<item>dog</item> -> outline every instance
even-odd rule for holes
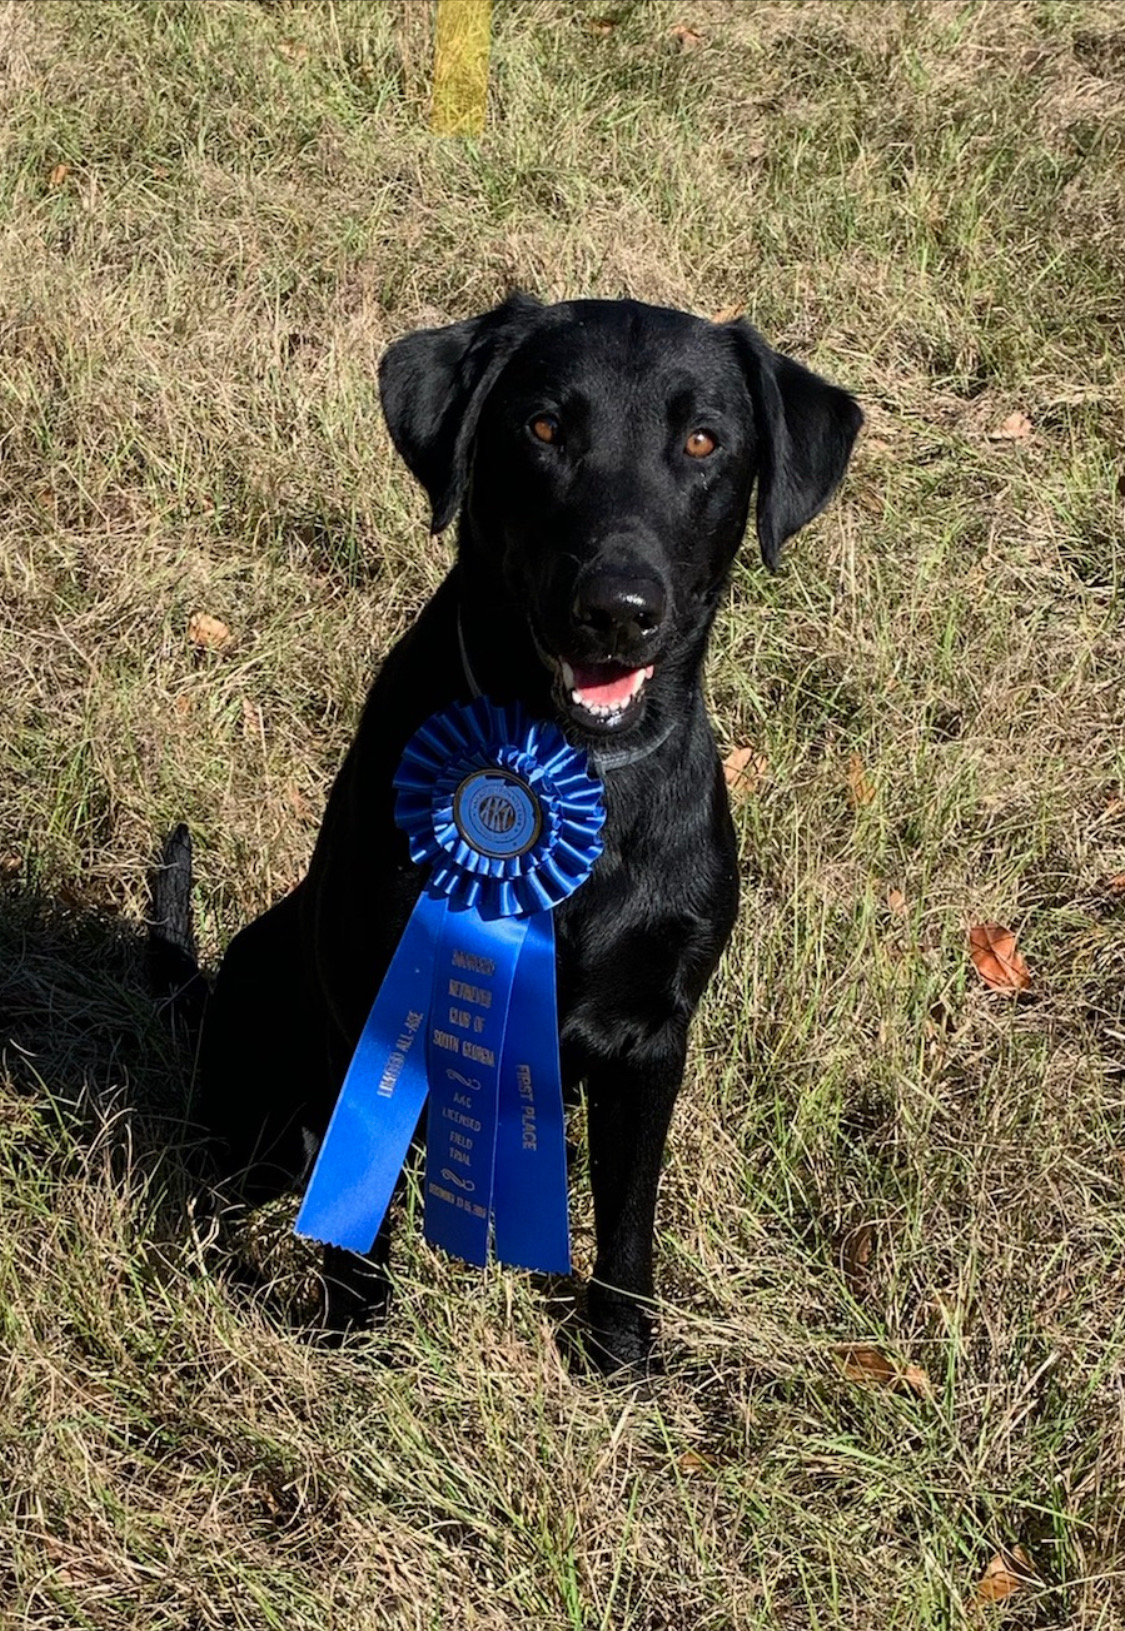
[[[428,496],[435,535],[460,516],[456,565],[382,666],[331,794],[306,878],[232,940],[206,1007],[200,1052],[201,1120],[244,1201],[258,1205],[300,1182],[324,1133],[363,1025],[424,881],[393,818],[392,780],[407,741],[431,714],[481,693],[558,724],[604,783],[604,848],[587,883],[555,910],[561,1067],[567,1088],[585,1087],[597,1254],[586,1302],[591,1351],[605,1370],[649,1365],[654,1349],[654,1228],[660,1166],[684,1067],[690,1021],[734,925],[739,892],[736,844],[721,767],[700,684],[708,637],[755,499],[756,530],[763,561],[775,570],[784,542],[822,510],[842,479],[863,417],[853,396],[772,349],[746,321],[718,322],[629,300],[585,300],[548,305],[521,294],[472,319],[409,334],[389,346],[378,369],[383,412],[395,447]],[[385,1225],[369,1259],[326,1247],[329,1324],[362,1324],[383,1298],[388,1238]],[[183,973],[187,957],[181,837],[178,922],[161,930]]]

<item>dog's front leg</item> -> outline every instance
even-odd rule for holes
[[[597,1257],[587,1299],[595,1359],[604,1370],[647,1365],[653,1344],[654,1322],[648,1306],[653,1298],[653,1255],[655,1212],[660,1169],[671,1116],[684,1071],[687,1025],[677,1021],[668,1025],[627,1056],[601,1060],[588,1069],[586,1080],[591,1178],[595,1209]]]

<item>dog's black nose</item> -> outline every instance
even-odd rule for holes
[[[572,609],[573,620],[576,626],[603,643],[609,655],[639,646],[658,629],[664,618],[667,602],[665,586],[655,577],[605,568],[600,568],[584,576],[579,582]]]

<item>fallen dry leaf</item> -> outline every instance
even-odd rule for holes
[[[193,644],[201,648],[220,649],[230,641],[231,632],[228,626],[219,619],[204,613],[196,613],[190,618],[188,626],[188,637]]]
[[[897,888],[893,888],[888,891],[887,898],[888,908],[897,915],[904,916],[908,910],[905,894]]]
[[[1035,1578],[1035,1571],[1028,1554],[1024,1548],[1017,1545],[1009,1551],[999,1552],[992,1558],[977,1586],[976,1593],[979,1602],[998,1602],[1006,1600],[1022,1585]]]
[[[303,820],[308,821],[314,820],[314,814],[307,800],[296,782],[290,781],[286,785],[285,794],[294,812]]]
[[[762,784],[768,773],[768,762],[764,755],[757,753],[750,745],[734,749],[723,762],[724,779],[732,792],[740,796],[749,796]]]
[[[1114,892],[1125,892],[1125,872],[1113,875],[1107,879],[1107,888]]]
[[[12,877],[20,871],[22,864],[21,856],[17,853],[13,852],[0,857],[0,877]]]
[[[58,188],[64,183],[71,172],[71,166],[63,161],[54,166],[48,178],[48,185],[52,188]]]
[[[711,321],[718,324],[729,323],[744,315],[745,305],[741,302],[736,302],[721,308],[712,315]]]
[[[956,1018],[952,1010],[944,999],[940,999],[930,1009],[923,1028],[926,1039],[926,1052],[931,1065],[937,1068],[941,1067],[948,1055],[948,1038],[956,1030]]]
[[[686,1450],[679,1456],[677,1464],[681,1472],[689,1476],[693,1476],[712,1471],[710,1465],[703,1457],[693,1450]]]
[[[594,18],[587,21],[585,25],[588,32],[601,36],[610,35],[618,25],[616,19],[606,18]]]
[[[841,1245],[841,1268],[846,1282],[853,1295],[859,1295],[866,1287],[868,1270],[875,1243],[875,1232],[872,1223],[863,1223],[847,1233]]]
[[[867,775],[861,758],[858,753],[853,753],[849,760],[847,779],[850,801],[855,808],[872,803],[875,796],[875,789]]]
[[[693,49],[702,44],[702,36],[685,24],[676,24],[670,30],[670,34],[677,42],[682,49],[687,50]]]
[[[989,440],[998,441],[1023,441],[1028,439],[1033,431],[1030,419],[1023,413],[1017,410],[1011,414],[998,426],[988,433]]]
[[[1012,994],[1026,990],[1031,984],[1031,976],[1023,957],[1016,949],[1015,934],[999,924],[989,923],[971,927],[969,936],[971,961],[990,989]]]
[[[929,1398],[933,1392],[928,1375],[920,1366],[899,1366],[876,1346],[865,1344],[842,1344],[835,1350],[845,1376],[848,1380],[867,1385],[895,1390],[908,1389],[920,1397]]]
[[[939,1062],[945,1058],[947,1050],[946,1044],[948,1039],[956,1030],[956,1015],[945,998],[941,998],[930,1007],[923,1025],[924,1034],[927,1040],[927,1051],[933,1059]]]
[[[956,1014],[945,997],[941,997],[929,1008],[924,1030],[929,1037],[952,1033],[956,1026]]]
[[[919,1397],[928,1398],[932,1396],[932,1385],[926,1371],[921,1367],[914,1365],[909,1365],[904,1368],[901,1377],[901,1382]]]
[[[79,1551],[60,1542],[48,1534],[43,1534],[41,1538],[44,1549],[53,1562],[53,1577],[68,1587],[90,1587],[103,1578],[100,1572],[99,1561],[86,1559]]]

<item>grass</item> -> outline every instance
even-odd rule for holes
[[[479,144],[428,135],[430,7],[422,3],[40,1],[0,7],[0,1033],[0,1624],[30,1631],[192,1631],[543,1626],[598,1631],[1125,1626],[1125,894],[1108,883],[1125,871],[1125,295],[1125,17],[1109,0],[915,3],[511,0],[496,7],[490,122]],[[396,1304],[385,1331],[327,1353],[219,1274],[186,1172],[188,1064],[166,1043],[143,988],[144,874],[161,834],[185,817],[197,838],[200,938],[212,964],[235,929],[298,879],[374,665],[441,578],[449,558],[379,421],[373,367],[390,337],[483,308],[517,285],[547,297],[626,294],[709,313],[742,306],[773,340],[858,392],[869,424],[843,494],[768,580],[747,546],[716,633],[708,684],[722,746],[754,748],[758,785],[737,803],[745,891],[739,931],[701,1013],[662,1188],[659,1248],[665,1374],[643,1391],[616,1390],[567,1367],[555,1342],[557,1307],[521,1275],[460,1269],[399,1230]],[[1015,1003],[987,991],[967,962],[967,927],[984,920],[1010,925],[1034,973],[1033,998]],[[929,1393],[859,1384],[840,1367],[845,1344],[869,1344],[928,1373]],[[258,1247],[296,1308],[309,1276],[280,1216],[258,1221]],[[1003,1603],[977,1599],[989,1559],[1021,1546],[1035,1570]],[[581,1156],[572,1187],[580,1268],[591,1262],[591,1212]],[[201,611],[229,624],[226,648],[197,650],[186,629]],[[1031,435],[996,437],[1015,412]]]

